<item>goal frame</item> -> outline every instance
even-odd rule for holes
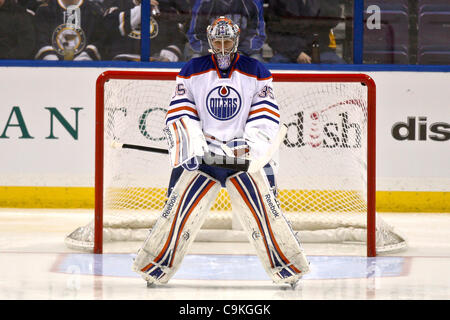
[[[365,74],[311,73],[292,73],[272,72],[273,82],[358,82],[367,86],[367,103],[368,107],[367,132],[367,243],[367,257],[376,257],[376,86],[374,80],[369,76]],[[175,81],[178,72],[174,71],[141,71],[111,70],[101,73],[98,77],[96,82],[95,141],[95,207],[94,230],[94,253],[99,254],[103,254],[103,211],[104,153],[104,91],[105,85],[108,81],[113,79],[132,80],[171,80]]]

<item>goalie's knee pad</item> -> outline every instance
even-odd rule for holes
[[[207,213],[221,188],[220,183],[202,172],[185,171],[180,176],[167,201],[161,214],[157,220],[145,242],[139,250],[132,266],[133,271],[141,274],[146,281],[158,283],[166,283],[178,269],[191,243],[195,237],[204,221]]]
[[[261,172],[250,174],[243,172],[231,177],[227,182],[227,189],[231,199],[233,210],[237,211],[237,215],[240,219],[242,225],[248,235],[249,240],[253,245],[266,271],[275,283],[294,283],[305,274],[309,272],[309,264],[298,240],[282,212],[278,202],[270,186],[266,176]]]

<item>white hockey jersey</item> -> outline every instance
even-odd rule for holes
[[[250,144],[252,156],[257,157],[265,153],[270,143],[264,136],[271,138],[275,137],[279,129],[280,119],[279,108],[275,99],[272,87],[272,75],[263,64],[252,58],[236,54],[232,63],[231,67],[227,73],[222,72],[217,66],[214,56],[210,55],[192,59],[184,66],[177,76],[176,89],[171,101],[166,117],[166,125],[181,117],[185,116],[198,121],[212,152],[219,152],[211,142],[211,136],[223,143],[235,138],[246,138],[254,142]],[[255,138],[255,132],[262,132],[263,136],[259,134]]]

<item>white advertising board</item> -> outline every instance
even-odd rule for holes
[[[57,68],[1,67],[0,75],[0,186],[75,186],[90,187],[94,186],[95,87],[96,79],[105,70],[100,68]],[[377,86],[377,190],[394,191],[450,191],[450,73],[424,72],[364,72],[373,78]]]

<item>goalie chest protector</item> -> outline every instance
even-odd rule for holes
[[[234,59],[229,69],[225,74],[217,66],[214,56],[210,55],[192,59],[182,68],[177,77],[177,84],[174,96],[172,98],[166,118],[166,125],[184,115],[201,122],[201,127],[205,133],[223,141],[228,141],[237,137],[242,137],[247,125],[262,127],[267,133],[275,135],[278,129],[280,119],[278,107],[273,95],[271,74],[262,63],[252,58],[236,54]]]

